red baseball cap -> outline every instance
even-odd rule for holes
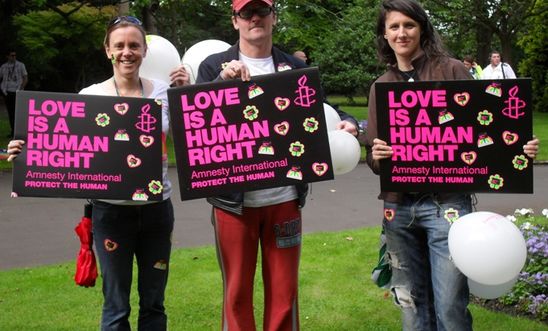
[[[233,10],[237,12],[239,11],[245,6],[255,0],[233,0],[232,3]],[[274,0],[259,0],[271,7],[273,6]]]

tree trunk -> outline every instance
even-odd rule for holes
[[[118,15],[121,16],[125,16],[129,14],[129,1],[125,0],[120,0],[120,2],[118,4]]]
[[[144,6],[142,10],[142,16],[144,28],[147,32],[147,34],[152,34],[157,35],[157,28],[155,18],[153,15],[153,11],[150,6]]]
[[[516,72],[516,68],[512,60],[512,51],[513,39],[511,35],[507,34],[502,34],[500,35],[501,47],[501,57],[502,61],[511,65],[514,70]]]
[[[489,63],[489,54],[492,50],[491,47],[493,36],[493,32],[491,27],[481,19],[488,16],[488,9],[484,0],[473,0],[473,8],[475,8],[476,15],[475,22],[475,32],[477,50],[476,51],[476,60],[478,64],[484,67]]]

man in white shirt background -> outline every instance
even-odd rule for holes
[[[7,54],[7,62],[0,66],[0,85],[2,94],[4,97],[8,114],[11,129],[11,133],[8,135],[9,139],[13,137],[15,116],[15,110],[16,92],[25,88],[28,80],[28,75],[25,66],[22,62],[16,60],[16,53],[14,50],[10,50]]]
[[[513,70],[510,65],[501,61],[501,54],[497,51],[493,51],[490,55],[490,64],[486,66],[483,70],[482,75],[482,79],[510,79],[517,78]]]

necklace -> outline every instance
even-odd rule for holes
[[[416,71],[417,70],[413,69],[409,71],[405,71],[399,70],[399,71],[403,78],[409,82],[415,82],[413,81],[418,80],[418,78],[416,79]]]
[[[14,62],[8,69],[8,76],[7,80],[10,81],[16,81],[16,78],[14,72],[16,64]]]
[[[143,84],[141,78],[139,78],[139,82],[141,91],[141,97],[144,97],[144,89]],[[112,77],[117,96],[121,96],[121,93],[120,95],[119,90],[116,82],[114,77]]]

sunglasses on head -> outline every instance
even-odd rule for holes
[[[243,9],[238,12],[234,12],[234,15],[246,20],[251,19],[255,14],[259,16],[260,17],[265,17],[271,14],[273,10],[273,8],[271,7],[267,7],[264,6],[260,7],[244,9]]]
[[[133,16],[118,16],[111,20],[109,24],[108,25],[109,28],[115,25],[119,24],[123,22],[127,22],[140,26],[142,26],[142,22],[137,18]]]

